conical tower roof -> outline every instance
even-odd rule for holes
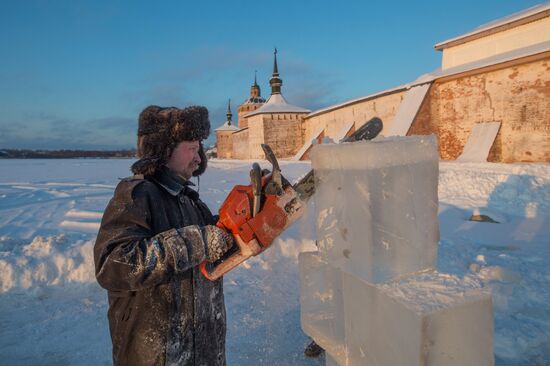
[[[274,54],[274,61],[273,72],[272,76],[270,80],[270,83],[272,91],[271,93],[272,95],[281,93],[282,81],[282,80],[279,76],[278,70],[277,59],[277,50],[275,47]]]

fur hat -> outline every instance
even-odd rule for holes
[[[182,109],[171,107],[165,108],[157,106],[149,106],[140,113],[138,124],[138,134],[137,155],[140,159],[132,165],[131,170],[135,174],[151,175],[167,163],[175,147],[182,141],[200,141],[208,137],[210,130],[210,123],[208,117],[208,110],[201,106],[192,106]],[[201,141],[199,154],[201,158],[201,163],[199,167],[192,175],[196,176],[202,174],[206,168],[207,160]]]

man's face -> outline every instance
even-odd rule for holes
[[[201,162],[201,159],[199,153],[200,145],[199,141],[182,141],[174,149],[166,166],[186,179],[191,178],[194,171],[197,170]]]

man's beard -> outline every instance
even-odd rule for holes
[[[194,172],[198,169],[199,165],[195,163],[190,163],[186,169],[182,172],[180,174],[181,177],[187,180],[191,178]]]

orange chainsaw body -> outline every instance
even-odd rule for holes
[[[235,239],[237,248],[230,250],[226,256],[214,263],[203,262],[200,267],[201,271],[208,279],[215,280],[245,260],[262,252],[269,247],[275,238],[302,215],[304,205],[294,188],[285,180],[280,194],[271,194],[263,192],[261,196],[261,209],[253,218],[252,211],[254,196],[252,186],[238,185],[234,187],[220,208],[219,215],[218,227],[231,231]],[[271,179],[271,175],[267,175],[261,178],[262,192]]]

